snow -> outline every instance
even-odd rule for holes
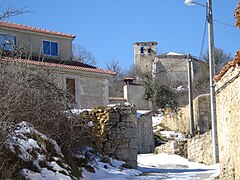
[[[142,179],[146,180],[159,179],[209,179],[213,179],[220,174],[220,164],[206,165],[195,162],[191,162],[187,159],[176,155],[169,155],[165,153],[155,154],[138,154],[138,169],[128,169],[123,167],[124,162],[109,158],[111,161],[107,163],[101,162],[102,156],[94,154],[93,155],[94,149],[87,147],[76,153],[76,157],[84,157],[88,156],[91,161],[89,164],[95,169],[95,173],[90,172],[83,168],[82,169],[82,175],[84,180],[115,180],[115,179],[119,180]],[[56,162],[63,157],[60,148],[53,139],[48,138],[34,129],[25,122],[21,122],[17,127],[13,134],[12,133],[7,142],[10,150],[14,152],[16,147],[21,147],[19,155],[24,161],[32,160],[34,165],[38,168],[38,173],[25,168],[21,170],[21,174],[27,179],[42,180],[57,180],[62,179],[66,180],[71,179],[68,165],[63,163],[62,167]],[[34,139],[29,137],[30,133],[34,133],[44,139],[49,141],[53,146],[58,155],[59,156],[53,157],[51,161],[47,161],[47,158],[41,145]],[[185,137],[180,133],[176,133],[172,131],[161,131],[163,136],[173,138],[178,138],[182,141]],[[161,122],[162,114],[157,114],[152,118],[155,119],[155,124]],[[41,167],[39,163],[45,159],[47,167]],[[29,153],[36,150],[35,158]],[[141,114],[148,113],[147,111],[140,111]]]
[[[165,55],[183,55],[175,52],[169,52]]]
[[[158,154],[138,154],[138,166],[137,170],[135,169],[125,169],[120,167],[124,162],[112,159],[110,164],[103,163],[98,161],[95,165],[95,173],[91,173],[83,169],[83,179],[89,180],[93,180],[97,179],[102,180],[113,180],[142,179],[148,180],[155,179],[199,179],[213,179],[220,174],[220,165],[218,164],[210,165],[210,166],[199,163],[189,161],[185,158],[181,157],[177,155],[169,155],[165,153]]]
[[[176,89],[177,92],[180,92],[186,90],[182,87],[184,86],[178,86]]]
[[[193,162],[191,162],[184,158],[177,155],[169,155],[165,153],[162,153],[158,154],[140,154],[138,157],[138,163],[139,167],[138,170],[139,170],[146,174],[146,176],[142,178],[139,177],[138,179],[192,179],[213,179],[220,174],[220,165],[218,164],[210,165],[210,166],[199,163]]]
[[[133,177],[142,173],[142,172],[135,169],[126,169],[121,167],[122,164],[124,164],[124,162],[109,158],[111,159],[111,163],[110,164],[101,162],[98,159],[97,161],[95,165],[94,164],[95,170],[97,172],[93,173],[89,172],[84,169],[83,168],[82,176],[83,174],[83,179],[88,180],[94,180],[98,179],[99,180],[113,180],[117,179],[118,180],[124,180],[131,179],[131,177]]]
[[[21,171],[23,176],[27,179],[38,180],[51,180],[49,179],[54,180],[71,180],[71,177],[58,172],[54,172],[50,170],[49,170],[46,168],[42,168],[40,173],[37,173],[27,169],[24,169]]]
[[[151,112],[151,110],[139,110],[135,111],[137,112],[137,118],[139,118],[143,115],[145,115]]]
[[[211,95],[209,94],[202,94],[197,97],[207,97]]]
[[[172,131],[160,131],[161,135],[169,139],[173,139],[181,141],[187,140],[184,134]]]
[[[160,124],[162,122],[163,118],[163,114],[161,113],[157,113],[159,114],[154,114],[152,117],[152,121],[153,127]]]
[[[70,109],[71,113],[79,115],[81,113],[85,111],[89,111],[89,112],[93,110],[91,109],[71,109],[71,111]]]
[[[18,156],[22,161],[26,162],[30,165],[37,169],[37,173],[26,168],[26,167],[20,170],[20,173],[27,179],[41,180],[46,179],[71,179],[68,171],[68,166],[63,164],[64,168],[57,164],[57,160],[62,159],[63,155],[60,148],[56,142],[52,139],[47,137],[36,130],[27,122],[24,121],[18,124],[17,124],[15,129],[8,135],[8,139],[6,140],[6,144],[7,148]],[[58,157],[51,158],[56,161],[53,161],[48,162],[49,154],[46,149],[45,144],[46,140],[54,149],[54,155]],[[47,166],[41,167],[41,164],[46,163]]]

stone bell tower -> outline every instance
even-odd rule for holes
[[[134,65],[142,72],[151,72],[152,70],[152,64],[156,56],[156,54],[157,42],[138,42],[134,43]]]

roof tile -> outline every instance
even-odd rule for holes
[[[236,19],[236,26],[240,28],[240,0],[239,1],[237,5],[236,9],[234,13],[234,15]]]
[[[128,100],[122,97],[109,97],[109,100],[112,101],[125,101],[126,102]]]
[[[236,53],[233,61],[228,62],[223,68],[218,75],[215,75],[213,79],[215,80],[215,82],[219,81],[231,67],[235,67],[239,62],[240,64],[240,48]]]
[[[102,74],[115,75],[115,73],[111,71],[102,69],[100,68],[94,68],[88,67],[76,66],[63,64],[57,63],[45,62],[41,61],[37,61],[21,59],[16,59],[7,58],[3,59],[3,60],[16,62],[28,64],[44,66],[51,67],[66,69],[76,70],[81,71],[89,72],[98,73]]]
[[[37,28],[33,27],[20,24],[17,24],[4,21],[0,21],[0,27],[4,27],[17,29],[22,30],[35,32],[48,34],[60,36],[66,37],[75,38],[76,36],[72,34],[69,34],[58,32],[53,31],[40,28]]]

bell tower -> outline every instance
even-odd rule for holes
[[[156,56],[156,54],[157,42],[137,42],[135,43],[134,44],[134,65],[142,72],[143,72],[147,73],[152,71],[152,64]]]

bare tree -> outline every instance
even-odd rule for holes
[[[72,114],[70,110],[73,105],[68,103],[67,99],[69,95],[65,90],[59,88],[54,79],[53,72],[47,69],[42,69],[13,61],[17,57],[22,55],[22,51],[16,49],[17,52],[7,53],[3,56],[0,56],[0,120],[0,179],[18,179],[19,170],[25,166],[29,165],[29,162],[20,162],[18,157],[11,154],[5,143],[8,138],[10,133],[12,133],[17,124],[22,121],[26,121],[34,126],[38,130],[50,137],[56,140],[61,147],[66,156],[72,154],[68,152],[77,147],[88,144],[87,145],[93,146],[99,144],[95,137],[96,137],[95,129],[88,126],[89,119],[84,119],[76,114]],[[28,12],[26,8],[18,9],[10,7],[5,9],[1,5],[0,14],[0,20],[1,20]]]
[[[0,119],[0,179],[11,179],[23,165],[19,168],[17,162],[13,161],[14,157],[11,157],[6,149],[5,144],[9,134],[19,122],[25,121],[33,125],[35,129],[55,140],[60,146],[66,158],[74,148],[86,145],[96,148],[100,146],[99,145],[96,135],[97,128],[88,126],[88,123],[94,119],[87,119],[76,114],[71,113],[71,109],[73,106],[67,100],[69,94],[64,90],[59,88],[54,79],[53,72],[46,69],[42,69],[35,67],[30,67],[25,64],[17,63],[3,59],[0,59]],[[12,169],[13,166],[18,168]]]
[[[123,80],[125,75],[120,65],[119,61],[118,61],[115,59],[111,59],[111,60],[105,63],[106,67],[106,69],[116,73],[115,77],[109,81],[110,85],[109,86],[109,96],[112,97],[123,97],[123,88],[124,84]]]
[[[92,53],[87,50],[86,48],[81,45],[73,45],[73,58],[76,62],[77,61],[87,64],[92,65],[96,65],[97,62],[95,58],[92,54]]]
[[[214,50],[216,70],[216,73],[220,71],[224,66],[227,62],[231,61],[233,58],[231,54],[232,53],[226,53],[223,49],[219,48],[215,48]],[[207,50],[203,55],[203,57],[204,61],[209,62],[209,51]]]
[[[25,13],[30,12],[26,7],[18,8],[16,8],[10,5],[5,4],[3,1],[0,1],[0,20],[4,20],[10,18],[10,17],[20,15]]]

